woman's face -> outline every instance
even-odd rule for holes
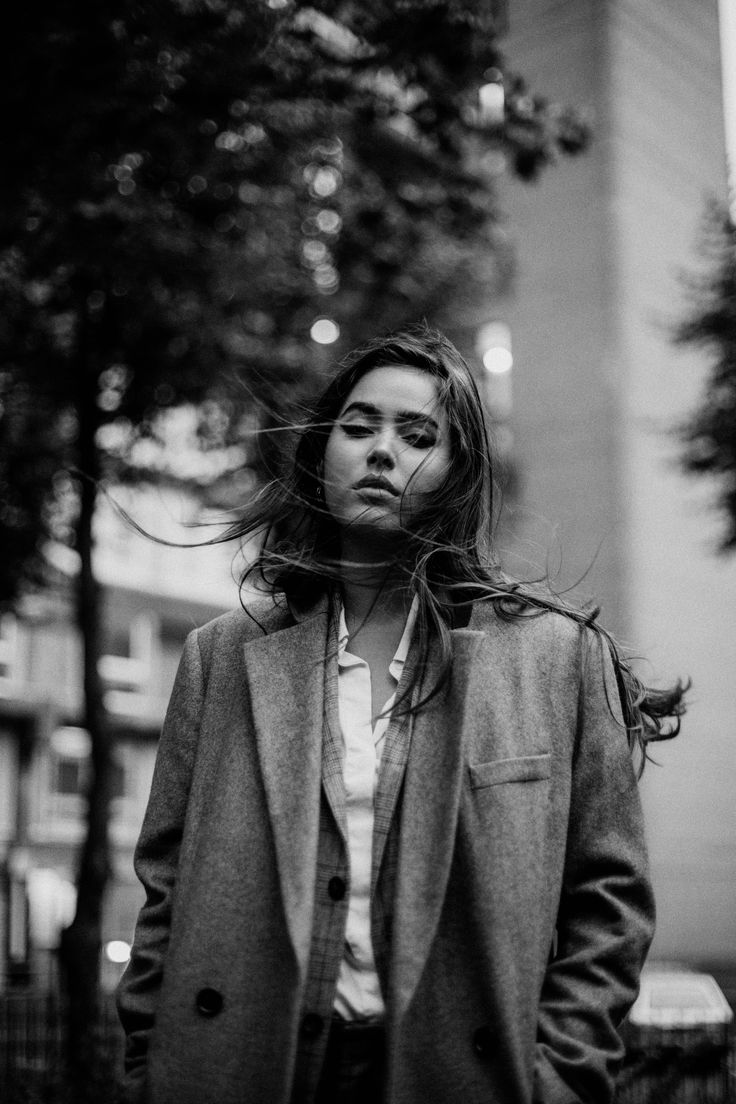
[[[326,506],[341,529],[343,540],[389,537],[411,527],[412,519],[444,481],[450,462],[449,430],[446,415],[438,400],[437,385],[432,376],[414,367],[386,366],[373,369],[360,379],[349,395],[329,436],[324,456],[323,483]]]

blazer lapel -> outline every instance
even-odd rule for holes
[[[340,834],[347,849],[346,795],[344,777],[345,750],[339,715],[338,682],[338,638],[339,604],[333,600],[330,618],[328,645],[324,670],[324,722],[322,748],[322,784]]]
[[[398,1019],[405,1013],[418,983],[436,930],[446,890],[454,847],[463,773],[463,733],[468,684],[474,652],[485,634],[470,630],[454,630],[453,636],[453,663],[450,683],[415,717],[404,779],[390,975],[391,980],[390,1015]],[[431,647],[421,687],[422,696],[432,687],[439,674],[439,659],[436,647]]]
[[[310,945],[314,900],[314,876],[317,854],[321,774],[325,653],[327,642],[328,608],[325,602],[315,613],[301,622],[248,643],[244,650],[246,674],[250,694],[257,746],[271,824],[274,836],[278,871],[288,929],[299,964],[306,971]]]
[[[375,896],[380,871],[403,779],[412,736],[413,716],[401,714],[392,718],[387,729],[374,802],[374,824],[372,846],[371,899]],[[396,692],[396,700],[401,700],[402,692],[412,676],[411,660],[408,661]],[[416,685],[412,693],[412,706],[419,700]]]

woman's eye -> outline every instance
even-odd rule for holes
[[[420,449],[428,449],[434,446],[436,442],[435,436],[430,433],[419,431],[409,431],[402,435],[404,440],[412,447]]]
[[[371,426],[354,422],[343,423],[342,428],[345,434],[350,437],[365,437],[369,435],[373,432],[373,428]]]

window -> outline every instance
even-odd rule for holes
[[[48,803],[48,814],[51,820],[80,821],[84,811],[84,799],[89,777],[89,760],[90,742],[88,733],[83,728],[68,726],[54,730],[50,741]]]
[[[149,794],[156,752],[156,733],[152,732],[143,739],[140,732],[118,736],[116,752],[119,764],[115,786],[115,797],[111,810],[111,837],[114,844],[128,848],[134,845],[139,833]]]
[[[106,704],[111,712],[126,713],[139,711],[150,696],[156,627],[154,619],[149,614],[139,614],[131,620],[127,630],[117,628],[112,630],[108,646],[112,650],[99,660],[99,671],[107,687]]]
[[[64,796],[83,795],[86,778],[86,763],[78,759],[56,756],[56,779],[53,788],[56,793]]]
[[[0,615],[0,687],[5,683],[10,683],[16,680],[18,676],[18,624],[16,618],[10,614]]]
[[[52,819],[78,820],[82,817],[90,774],[90,740],[87,731],[78,727],[67,726],[57,729],[52,735],[50,745],[49,806],[48,813]],[[112,769],[111,796],[113,800],[123,798],[126,793],[126,777],[122,763],[115,758]]]

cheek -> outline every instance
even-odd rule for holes
[[[434,454],[418,464],[408,484],[407,490],[409,494],[419,494],[426,495],[437,491],[445,481],[449,466],[449,458],[443,453]]]

